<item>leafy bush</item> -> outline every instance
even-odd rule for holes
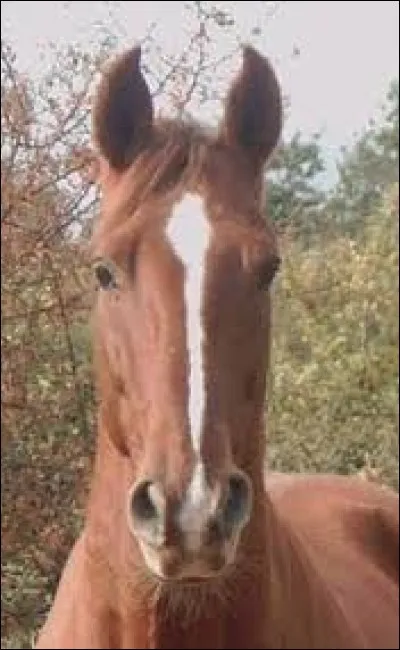
[[[359,471],[367,464],[371,465],[385,482],[398,489],[398,212],[393,207],[397,188],[388,195],[379,211],[366,220],[356,239],[341,236],[339,232],[328,240],[323,232],[319,236],[319,244],[312,249],[305,249],[300,241],[287,241],[283,250],[284,261],[275,296],[273,362],[273,389],[269,406],[269,461],[276,469],[297,471],[324,471],[345,474]]]

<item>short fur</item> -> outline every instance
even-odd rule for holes
[[[243,66],[228,94],[224,118],[216,135],[182,122],[155,120],[147,86],[140,70],[140,51],[136,48],[119,58],[101,82],[94,108],[94,139],[99,151],[99,183],[102,194],[101,213],[92,242],[94,256],[113,261],[114,284],[100,290],[94,316],[95,364],[99,403],[96,460],[84,528],[68,559],[48,618],[37,639],[37,648],[398,648],[398,495],[390,490],[352,477],[265,475],[265,385],[269,364],[270,328],[269,285],[280,263],[275,231],[262,215],[262,172],[280,137],[282,118],[280,89],[271,65],[252,48],[245,47]],[[188,357],[186,348],[182,267],[169,244],[165,229],[175,206],[187,191],[201,196],[214,234],[207,256],[204,301],[206,404],[201,447],[210,491],[223,497],[233,471],[241,471],[251,485],[252,503],[247,524],[237,534],[237,546],[231,545],[232,561],[221,574],[214,570],[226,557],[219,530],[210,528],[193,566],[202,567],[196,580],[173,578],[191,561],[173,518],[189,486],[195,461],[188,431]],[[164,544],[155,551],[158,564],[170,579],[159,579],[150,571],[141,549],[143,531],[131,525],[128,495],[148,479],[154,480],[161,497]],[[199,575],[206,567],[211,577]],[[144,523],[145,534],[154,534]]]

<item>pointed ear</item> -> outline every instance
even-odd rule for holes
[[[138,151],[146,145],[150,137],[153,121],[153,106],[151,94],[140,68],[141,50],[140,46],[136,46],[115,60],[104,74],[100,82],[95,99],[92,114],[93,141],[99,152],[109,163],[111,167],[119,171],[131,163]]]
[[[282,130],[283,114],[281,90],[276,75],[269,61],[250,46],[244,46],[242,68],[228,92],[224,115],[221,126],[220,138],[229,146],[241,149],[258,171],[265,163],[272,153],[278,142]]]

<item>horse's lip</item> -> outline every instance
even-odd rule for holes
[[[189,585],[187,586],[202,585],[223,578],[227,572],[231,572],[234,561],[223,553],[217,558],[217,562],[212,562],[208,559],[200,556],[196,556],[188,558],[182,557],[168,566],[163,561],[163,552],[168,547],[160,547],[150,544],[146,544],[147,549],[151,549],[155,556],[159,560],[154,563],[145,560],[148,576],[162,584]]]
[[[200,576],[182,577],[178,576],[164,577],[156,576],[157,580],[162,583],[166,585],[176,585],[192,587],[201,586],[205,586],[222,577],[223,572],[221,570],[220,572],[206,576]]]
[[[204,574],[182,575],[181,571],[174,575],[169,576],[165,575],[161,575],[148,568],[149,574],[159,582],[166,585],[197,586],[203,585],[203,586],[216,580],[220,580],[226,574],[228,569],[227,565],[225,565],[220,569]]]
[[[220,578],[224,571],[222,568],[221,570],[213,572],[209,574],[205,575],[198,575],[178,577],[174,580],[183,584],[203,584],[219,578]]]

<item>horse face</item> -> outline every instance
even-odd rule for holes
[[[268,289],[279,262],[274,234],[261,215],[262,166],[278,139],[281,116],[279,90],[273,73],[266,60],[247,48],[241,74],[231,87],[220,131],[214,139],[182,124],[153,122],[151,98],[139,68],[138,49],[122,57],[109,72],[99,90],[94,123],[100,157],[100,182],[103,193],[103,213],[94,240],[100,289],[96,318],[102,421],[118,451],[131,460],[132,478],[126,501],[128,524],[149,569],[162,578],[196,578],[213,576],[234,561],[240,537],[252,515],[254,468],[262,465],[259,431],[263,413],[270,316]]]

